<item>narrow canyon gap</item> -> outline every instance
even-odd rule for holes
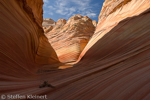
[[[53,26],[49,26],[48,28],[44,29],[45,30],[45,34],[49,41],[52,46],[56,52],[60,61],[64,63],[69,63],[77,61],[78,58],[80,54],[91,38],[94,33],[95,29],[95,27],[92,20],[87,16],[82,16],[78,14],[69,18],[67,22],[65,19],[59,19],[54,27],[51,31],[47,32],[47,30]],[[45,19],[44,21],[46,21]]]

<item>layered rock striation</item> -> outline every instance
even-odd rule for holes
[[[52,46],[55,50],[57,54],[60,61],[63,62],[72,62],[77,60],[81,52],[84,48],[93,34],[95,29],[94,24],[93,26],[92,21],[89,17],[85,16],[78,15],[74,15],[67,21],[64,19],[59,19],[56,24],[56,25],[53,29],[53,30],[46,34],[47,37]]]

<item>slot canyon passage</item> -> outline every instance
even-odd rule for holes
[[[92,24],[92,20],[86,16],[75,15],[68,20],[61,19],[56,23],[54,28],[42,26],[43,18],[43,0],[0,0],[0,42],[0,96],[11,94],[12,96],[17,94],[24,95],[30,94],[39,95],[47,95],[47,100],[150,100],[150,0],[105,0],[101,11],[98,18],[98,25]],[[39,86],[44,80],[47,81],[56,88],[49,87],[39,88]],[[59,69],[59,66],[69,63],[74,64],[73,67],[64,69]],[[40,70],[49,70],[49,72],[37,73]],[[83,27],[83,31],[79,29],[78,26]],[[67,37],[66,37],[62,34],[67,34]]]

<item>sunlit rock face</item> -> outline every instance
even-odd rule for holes
[[[6,79],[5,75],[6,76],[14,76],[21,77],[30,75],[36,72],[37,69],[46,64],[55,64],[59,63],[59,61],[55,52],[49,43],[47,39],[43,33],[44,33],[42,28],[43,14],[42,16],[43,12],[42,5],[43,7],[43,1],[41,0],[1,0],[0,3],[0,10],[1,14],[0,19],[0,34],[1,32],[0,41],[0,74],[4,76],[0,77]]]
[[[56,24],[56,25],[53,29],[53,30],[46,34],[47,37],[52,46],[55,50],[57,54],[60,61],[63,62],[72,62],[77,60],[81,52],[84,48],[93,34],[95,29],[94,24],[93,26],[92,21],[89,17],[85,16],[78,15],[74,15],[67,21],[64,19],[59,19]]]
[[[98,24],[96,28],[95,32],[93,36],[87,45],[85,49],[82,53],[80,57],[82,57],[88,50],[90,48],[98,41],[103,38],[110,34],[111,36],[110,35],[111,39],[114,33],[115,34],[116,31],[121,35],[115,36],[115,38],[113,40],[117,42],[122,44],[122,45],[124,44],[118,41],[122,40],[120,41],[125,40],[130,41],[128,40],[134,38],[138,37],[138,30],[139,30],[148,31],[141,28],[137,27],[137,25],[139,22],[141,26],[148,26],[146,25],[140,20],[144,18],[139,19],[131,28],[131,25],[127,28],[123,26],[121,26],[119,27],[123,27],[122,31],[121,28],[117,29],[117,30],[112,34],[109,32],[115,28],[116,27],[120,25],[117,25],[122,22],[126,22],[125,26],[127,24],[129,24],[126,21],[131,18],[137,16],[141,14],[145,11],[149,9],[149,4],[150,4],[149,0],[144,0],[140,1],[134,0],[116,0],[118,1],[110,0],[106,0],[103,5],[101,12],[100,12]],[[109,43],[113,48],[115,46],[111,45],[115,42]],[[109,47],[107,42],[107,44],[105,44],[105,47]],[[139,35],[141,34],[143,34],[139,31]],[[112,51],[114,50],[107,48]],[[148,21],[150,20],[146,19],[148,23]],[[108,38],[107,41],[109,41]],[[128,22],[130,22],[129,20]],[[119,33],[118,31],[119,29]],[[120,6],[121,5],[123,6]]]

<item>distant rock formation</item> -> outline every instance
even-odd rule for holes
[[[94,20],[92,22],[95,27],[97,26],[97,22],[98,21]]]
[[[56,24],[56,23],[53,19],[49,18],[47,18],[43,20],[42,26],[48,28],[49,26],[53,26],[53,28]]]
[[[64,19],[59,19],[56,23],[56,24],[53,30],[57,31],[57,32],[61,31],[63,26],[65,25],[67,21]]]
[[[85,16],[78,15],[74,15],[67,21],[64,19],[59,19],[56,24],[56,25],[53,29],[53,30],[46,34],[47,37],[52,46],[55,50],[58,56],[60,61],[63,62],[69,62],[76,61],[78,58],[81,52],[84,48],[93,34],[95,29],[94,24],[93,26],[92,21],[89,17]]]
[[[50,32],[54,28],[54,31],[55,29],[57,30],[59,27],[63,26],[64,24],[66,24],[66,20],[65,19],[60,19],[57,21],[57,23],[52,19],[50,18],[44,19],[42,25],[44,30],[44,33],[47,33]],[[55,28],[54,27],[55,27]]]
[[[56,23],[56,25],[62,25],[66,24],[67,21],[64,19],[59,19]]]

